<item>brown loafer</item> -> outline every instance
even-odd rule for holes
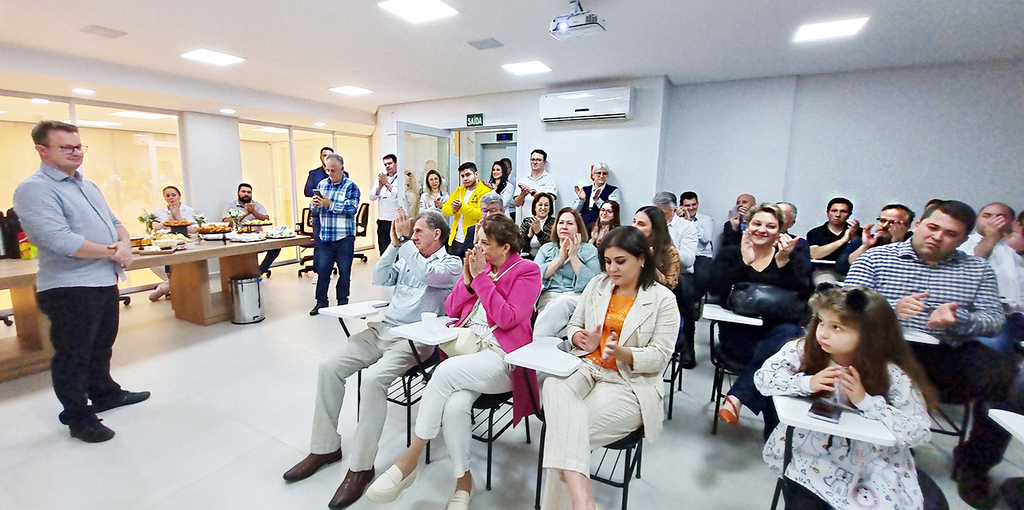
[[[354,472],[350,470],[347,473],[345,478],[337,490],[334,496],[327,506],[332,509],[339,509],[348,507],[360,498],[374,477],[375,472],[372,467],[370,470]]]
[[[324,466],[341,460],[342,454],[340,447],[337,451],[326,454],[317,454],[311,453],[282,476],[287,482],[293,482],[305,479],[312,475]]]

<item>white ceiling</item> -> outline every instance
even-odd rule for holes
[[[0,43],[72,55],[370,112],[381,105],[576,84],[601,79],[667,75],[673,84],[985,60],[1018,59],[1024,56],[1024,3],[1020,0],[866,0],[854,2],[735,0],[583,0],[583,6],[606,19],[606,34],[561,43],[547,35],[552,17],[568,12],[568,0],[446,0],[460,15],[414,26],[376,6],[377,0],[177,0],[170,2],[130,2],[107,0],[51,0],[46,3],[0,0]],[[795,45],[789,42],[800,24],[869,15],[871,19],[859,35],[851,39]],[[221,68],[183,60],[178,54],[202,47],[246,57],[245,63]],[[502,64],[538,59],[553,68],[551,73],[517,77],[502,70]],[[117,40],[80,32],[86,25],[99,25],[129,33]],[[373,89],[373,94],[357,97],[341,96],[326,89],[344,84]],[[467,41],[495,38],[506,46],[480,52]],[[75,69],[67,69],[66,79],[75,77]]]

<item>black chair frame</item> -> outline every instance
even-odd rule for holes
[[[715,403],[714,412],[712,418],[712,435],[716,435],[719,420],[718,415],[724,396],[723,387],[726,377],[737,377],[745,365],[728,357],[722,348],[720,339],[716,339],[716,329],[721,333],[717,321],[711,321],[709,326],[710,360],[715,369],[714,372],[712,392],[710,400]]]

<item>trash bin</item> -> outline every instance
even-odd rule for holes
[[[237,324],[248,324],[260,322],[265,318],[262,302],[260,284],[262,277],[236,277],[230,279],[231,293],[233,306],[232,323]]]

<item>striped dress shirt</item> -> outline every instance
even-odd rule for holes
[[[900,318],[903,327],[927,333],[938,338],[944,343],[956,346],[976,337],[993,335],[1000,327],[1004,320],[994,271],[984,259],[957,251],[936,264],[929,264],[919,258],[912,246],[912,240],[871,248],[854,262],[845,280],[846,285],[859,285],[879,291],[895,309],[899,299],[915,293],[929,292],[924,301],[926,310],[908,319]],[[929,329],[926,325],[930,315],[940,304],[957,303],[956,324],[940,329]]]
[[[311,211],[319,214],[320,224],[319,239],[324,242],[334,242],[349,236],[355,236],[356,231],[355,216],[359,203],[360,191],[357,185],[349,177],[345,177],[335,185],[329,178],[324,179],[318,183],[317,188],[323,196],[331,201],[329,208],[311,205]]]

